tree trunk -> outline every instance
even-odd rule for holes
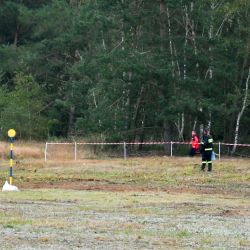
[[[69,111],[69,115],[68,130],[68,137],[72,135],[73,133],[73,126],[75,114],[75,107],[73,106],[71,106]]]
[[[185,120],[184,113],[183,113],[179,114],[179,116],[178,122],[175,123],[175,124],[178,131],[178,136],[179,140],[184,141],[183,133],[184,131]]]
[[[237,146],[238,141],[239,131],[240,121],[245,110],[247,106],[248,94],[249,84],[250,72],[250,68],[249,66],[248,76],[245,83],[245,91],[242,107],[239,113],[238,114],[236,124],[235,130],[234,143],[233,150],[232,148],[231,154],[234,154]]]
[[[168,23],[168,27],[169,43],[170,53],[171,57],[172,71],[172,77],[176,76],[175,75],[175,70],[174,57],[173,50],[174,52],[173,47],[173,43],[171,35],[171,28],[170,15],[168,7],[166,8]],[[178,63],[178,60],[177,61]]]
[[[183,77],[184,81],[186,80],[187,76],[187,61],[186,52],[188,40],[188,35],[189,31],[188,26],[188,12],[186,4],[184,7],[185,15],[185,40],[184,44],[183,59]]]
[[[163,125],[164,131],[164,141],[169,142],[171,141],[170,131],[170,127],[168,122],[165,120]],[[171,151],[171,145],[169,143],[165,143],[167,144],[164,144],[164,148],[166,155],[170,155]]]
[[[166,46],[164,41],[166,37],[167,32],[166,31],[166,9],[167,11],[166,5],[164,0],[161,0],[160,3],[160,29],[161,45],[161,49],[162,51],[165,47]]]
[[[19,36],[20,26],[17,24],[14,38],[13,44],[16,48],[17,47]]]
[[[166,48],[166,46],[165,41],[167,32],[166,19],[166,10],[167,10],[165,1],[163,0],[161,0],[160,3],[160,33],[161,43],[160,48],[163,53]],[[168,122],[165,117],[163,120],[163,131],[164,141],[170,141],[170,129],[169,122]],[[170,153],[170,144],[166,144],[164,145],[165,151],[165,153],[169,155]],[[163,92],[159,94],[164,98]],[[162,81],[164,81],[163,78]]]
[[[143,98],[144,94],[144,85],[142,85],[141,89],[140,94],[137,99],[137,101],[135,107],[133,118],[132,117],[131,129],[134,129],[135,130],[134,134],[134,138],[133,138],[135,141],[137,134],[137,133],[135,129],[137,124],[137,120],[138,121],[140,117],[139,114],[140,114],[140,110],[141,102]],[[144,117],[143,115],[144,119],[143,118],[142,121],[142,128],[143,126],[144,121],[145,117],[145,114]],[[139,118],[137,117],[139,116]]]

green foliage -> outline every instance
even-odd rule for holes
[[[6,131],[10,128],[15,128],[18,134],[16,135],[20,138],[41,138],[45,136],[48,130],[47,120],[42,114],[44,107],[44,103],[45,99],[41,87],[36,83],[31,75],[25,75],[22,73],[16,73],[14,80],[15,86],[14,90],[10,91],[3,87],[1,88],[2,97],[0,102],[1,110],[1,119],[0,117],[1,127],[2,131]]]
[[[1,119],[5,125],[10,112],[16,112],[20,126],[28,119],[33,129],[37,126],[36,119],[29,119],[25,116],[28,105],[24,106],[25,100],[33,98],[24,93],[25,86],[20,87],[20,82],[26,82],[29,76],[33,77],[30,84],[34,85],[33,94],[43,91],[46,98],[37,98],[40,106],[46,106],[41,117],[46,118],[48,126],[41,125],[40,137],[45,135],[45,130],[49,128],[48,135],[66,137],[100,135],[111,140],[132,140],[150,138],[169,140],[180,137],[179,133],[180,119],[183,113],[185,120],[183,138],[188,140],[194,123],[206,125],[211,121],[213,133],[216,137],[231,141],[237,115],[241,107],[249,61],[249,15],[250,5],[248,0],[219,2],[209,0],[197,1],[111,1],[104,0],[92,1],[41,0],[37,1],[26,1],[0,1],[0,85],[2,86],[1,101],[3,115]],[[243,116],[241,127],[242,137],[249,137],[248,119]],[[8,105],[11,92],[15,93],[15,104]],[[34,131],[27,134],[21,133],[25,137],[36,136]],[[23,72],[20,80],[15,72]]]

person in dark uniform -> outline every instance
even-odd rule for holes
[[[208,130],[204,129],[203,134],[203,135],[201,143],[201,147],[200,151],[202,156],[202,163],[201,170],[204,171],[206,166],[207,164],[208,166],[208,171],[211,172],[212,170],[212,161],[211,156],[212,158],[213,144],[213,139],[210,134]]]

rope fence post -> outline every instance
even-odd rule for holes
[[[47,147],[48,143],[46,141],[45,148],[45,161],[47,161]]]
[[[124,160],[128,159],[127,158],[127,153],[126,146],[126,142],[123,143],[124,155]]]
[[[75,143],[74,152],[74,159],[76,162],[77,158],[77,143],[75,141],[74,145]]]
[[[221,158],[221,142],[219,142],[218,155],[219,153],[219,161]]]

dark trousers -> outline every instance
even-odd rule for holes
[[[206,151],[202,152],[202,163],[201,170],[203,170],[204,171],[207,164],[208,166],[208,171],[212,171],[212,162],[211,158],[212,154],[212,150],[208,150],[210,151]]]
[[[191,148],[189,154],[192,158],[197,152],[198,151],[194,148]]]

